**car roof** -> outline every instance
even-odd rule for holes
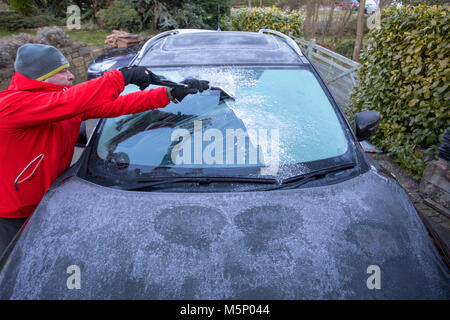
[[[165,34],[161,34],[149,40],[141,50],[135,63],[151,67],[161,67],[207,65],[302,65],[308,63],[295,42],[283,34],[269,30],[260,30],[260,32],[226,31],[198,30],[174,30]]]

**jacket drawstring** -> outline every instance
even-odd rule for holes
[[[16,178],[14,182],[15,190],[18,191],[18,184],[23,182],[27,180],[32,177],[37,168],[40,164],[42,161],[44,157],[44,154],[41,154],[38,156],[30,162]],[[30,166],[33,162],[34,163],[34,162],[39,159],[39,160],[35,167],[30,175],[20,181],[19,179],[23,174]]]

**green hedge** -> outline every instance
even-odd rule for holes
[[[353,92],[350,111],[353,115],[367,108],[380,112],[382,117],[377,135],[371,141],[380,146],[397,160],[401,166],[416,177],[420,178],[425,167],[425,158],[431,154],[433,158],[436,154],[439,138],[449,125],[449,100],[450,96],[448,88],[450,69],[448,65],[450,55],[449,30],[449,9],[441,7],[418,6],[414,7],[404,6],[400,8],[390,8],[382,12],[381,28],[370,33],[365,51],[361,58],[362,66],[359,72],[359,84]]]
[[[32,14],[34,7],[35,4],[33,0],[10,0],[10,7],[19,13],[23,15],[27,15],[28,16]]]
[[[353,52],[355,45],[355,39],[345,39],[343,40],[337,44],[334,51],[346,57],[351,59],[353,54]]]
[[[35,28],[44,26],[49,25],[64,25],[65,21],[43,14],[32,16],[24,16],[14,11],[0,11],[0,29],[13,30],[26,29],[31,28]]]
[[[255,32],[261,29],[272,29],[287,34],[291,33],[295,37],[299,37],[303,35],[302,33],[304,20],[304,14],[300,12],[296,11],[287,12],[274,7],[269,8],[254,8],[250,9],[246,8],[236,11],[229,17],[222,17],[220,23],[221,27],[225,30],[254,31]]]

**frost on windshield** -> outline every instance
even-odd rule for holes
[[[266,168],[261,171],[261,175],[278,175],[289,176],[293,173],[278,171],[280,167],[336,157],[347,152],[347,141],[335,112],[319,83],[310,71],[300,69],[196,68],[154,72],[172,81],[179,82],[188,77],[192,77],[209,81],[211,87],[218,87],[231,94],[236,99],[223,99],[218,90],[209,90],[193,95],[188,96],[178,104],[171,103],[164,108],[107,120],[98,145],[98,155],[105,160],[118,159],[137,166],[194,168],[234,168],[251,167]],[[131,85],[125,89],[124,94],[139,90]]]

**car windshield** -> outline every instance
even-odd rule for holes
[[[209,80],[211,86],[221,88],[234,98],[227,97],[219,90],[213,89],[194,95],[189,95],[178,104],[171,103],[164,108],[105,120],[94,146],[96,161],[113,174],[121,172],[165,176],[172,174],[194,176],[273,176],[283,179],[329,165],[353,159],[353,154],[349,150],[350,145],[342,122],[313,72],[306,68],[222,68],[214,67],[202,68],[196,67],[152,71],[168,80],[179,82],[188,77]],[[135,85],[128,85],[123,94],[139,90]]]

